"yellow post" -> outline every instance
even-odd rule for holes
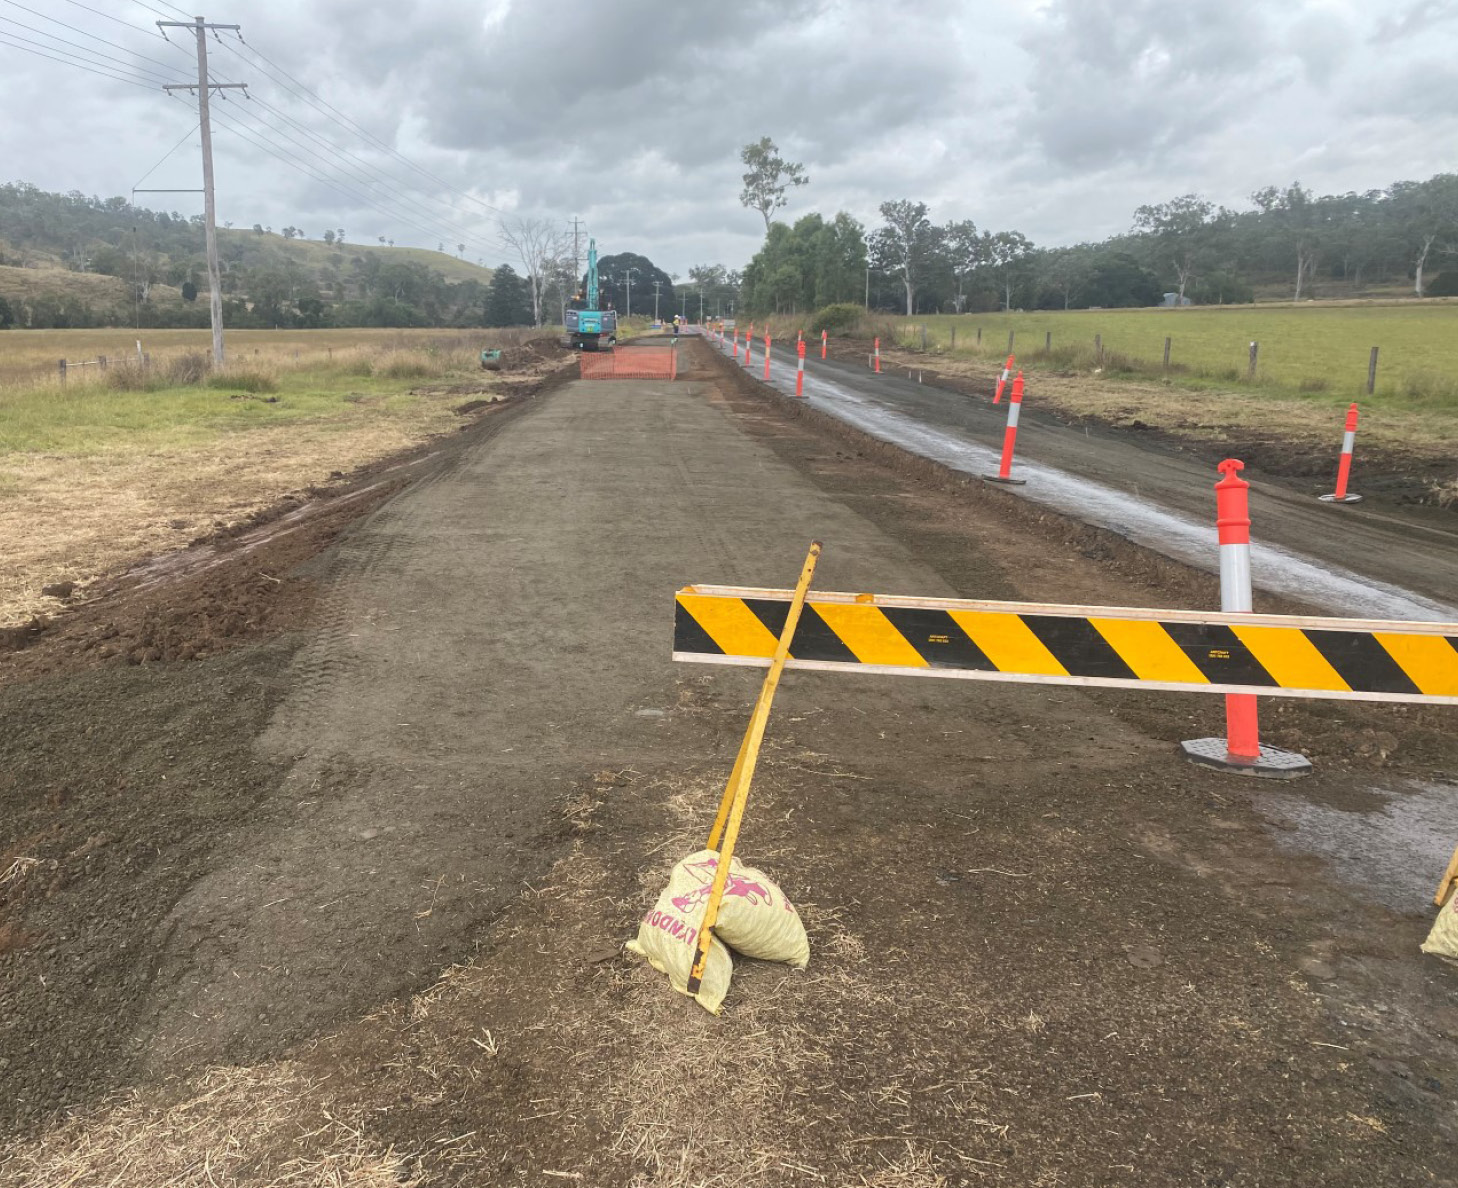
[[[695,995],[700,988],[712,939],[712,929],[716,921],[731,865],[732,857],[770,710],[822,547],[821,542],[812,543],[794,592],[784,626],[754,709],[711,833],[708,848],[719,850],[715,876],[698,935],[696,954],[687,985],[688,994]],[[724,844],[718,846],[721,830]]]
[[[1434,901],[1439,908],[1444,905],[1455,882],[1458,882],[1458,849],[1456,849],[1438,886]]]

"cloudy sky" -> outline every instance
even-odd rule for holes
[[[740,206],[739,146],[769,134],[789,159],[804,162],[812,184],[793,193],[788,215],[848,210],[871,226],[883,199],[925,200],[936,221],[971,217],[981,229],[1019,229],[1041,245],[1080,242],[1127,228],[1135,206],[1192,191],[1237,207],[1254,188],[1298,180],[1319,192],[1362,190],[1458,168],[1458,0],[742,0],[735,4],[537,0],[208,0],[207,19],[242,25],[243,45],[226,32],[210,46],[214,78],[248,83],[255,100],[214,101],[219,218],[243,226],[345,227],[349,240],[455,246],[490,265],[506,258],[495,214],[583,221],[604,252],[639,251],[677,275],[699,262],[742,266],[763,238],[761,216]],[[197,79],[193,34],[173,29],[163,42],[153,22],[184,15],[163,0],[0,0],[0,179],[103,195],[127,194],[133,186],[199,186],[195,103],[160,93],[161,79]],[[191,214],[201,198],[184,194],[138,199]]]

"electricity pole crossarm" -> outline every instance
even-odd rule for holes
[[[210,304],[214,367],[221,367],[224,361],[224,351],[221,294],[221,281],[218,254],[211,132],[209,113],[209,96],[211,92],[229,89],[246,89],[246,84],[222,84],[209,82],[206,37],[209,31],[226,30],[241,34],[239,25],[210,23],[200,16],[191,22],[169,21],[156,22],[165,39],[167,27],[193,29],[197,42],[198,82],[194,85],[166,84],[163,89],[170,93],[174,90],[193,90],[197,91],[201,138],[205,216],[205,232],[210,294]]]

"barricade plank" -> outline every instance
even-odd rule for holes
[[[789,667],[919,676],[1340,699],[1458,704],[1458,625],[936,599],[845,593],[811,594],[791,644]],[[789,591],[692,585],[676,595],[674,660],[757,666],[767,665],[788,610]]]

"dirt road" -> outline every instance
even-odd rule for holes
[[[0,1185],[120,1182],[281,1184],[308,1171],[374,1184],[811,1185],[1452,1184],[1458,978],[1415,950],[1427,924],[1422,904],[1383,904],[1314,856],[1282,850],[1260,791],[1180,763],[1173,743],[1218,728],[1214,699],[787,673],[742,844],[802,907],[813,945],[807,973],[741,962],[724,1018],[713,1020],[620,949],[675,859],[697,846],[746,720],[755,674],[671,664],[671,592],[688,581],[778,585],[791,579],[812,536],[826,541],[819,587],[1158,605],[1210,597],[1209,578],[1097,543],[1077,524],[1009,515],[1000,497],[937,481],[759,393],[693,342],[679,383],[577,382],[491,415],[418,480],[286,579],[318,590],[312,618],[199,661],[52,671],[0,687],[3,853],[40,860],[0,901],[0,1076],[5,1082]],[[1268,710],[1267,729],[1319,763],[1299,801],[1369,818],[1458,767],[1451,712],[1313,703]]]
[[[1373,618],[1458,619],[1458,530],[1450,513],[1388,501],[1375,494],[1362,504],[1332,507],[1313,498],[1323,484],[1272,478],[1254,464],[1244,477],[1253,481],[1252,514],[1256,581],[1264,587],[1330,612]],[[1145,546],[1199,567],[1213,565],[1213,461],[1152,435],[1112,431],[1088,423],[1072,424],[1039,408],[1035,376],[1022,412],[1016,474],[1031,480],[1014,494],[1115,531]],[[917,381],[918,372],[888,365],[880,375],[847,359],[821,361],[811,353],[805,388],[811,404],[885,439],[973,474],[995,473],[1006,422],[1006,404],[994,407],[983,392],[971,394]],[[774,380],[781,390],[793,391],[794,353],[791,346],[775,348]]]

